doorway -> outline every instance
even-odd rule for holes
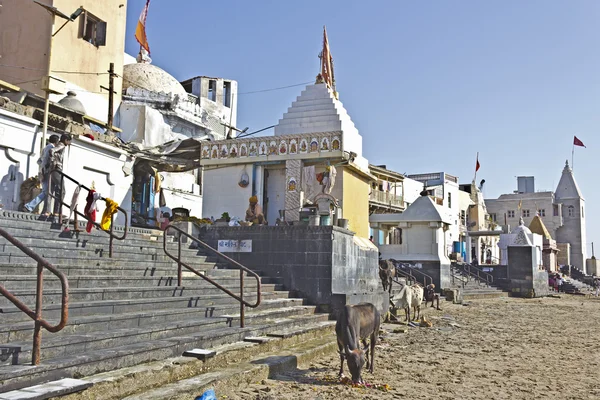
[[[286,176],[286,168],[271,168],[269,169],[265,169],[264,176],[263,207],[263,211],[267,220],[270,225],[274,225],[278,217],[279,219],[279,210],[285,210]]]

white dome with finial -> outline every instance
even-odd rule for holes
[[[171,75],[159,67],[150,64],[150,60],[146,53],[141,52],[137,59],[139,61],[136,63],[124,65],[123,70],[123,90],[125,93],[128,88],[142,89],[153,92],[179,95],[183,97],[187,97],[187,93],[179,81]]]

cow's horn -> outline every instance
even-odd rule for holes
[[[349,356],[351,352],[351,350],[348,344],[347,346],[346,344],[345,349],[346,355]]]

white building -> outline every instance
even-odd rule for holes
[[[572,170],[569,166],[567,160],[558,185],[555,191],[535,192],[533,181],[531,177],[520,177],[518,187],[521,189],[511,194],[503,194],[497,199],[486,199],[486,204],[491,218],[501,224],[517,225],[518,219],[522,217],[526,225],[530,224],[534,217],[538,214],[552,237],[556,242],[560,251],[558,256],[560,264],[569,264],[585,271],[586,248],[585,209],[585,201],[575,180]]]

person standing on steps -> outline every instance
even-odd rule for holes
[[[48,211],[48,196],[49,186],[50,160],[50,152],[59,142],[59,137],[56,135],[50,135],[49,142],[43,150],[40,159],[38,160],[39,170],[39,177],[42,187],[42,192],[23,207],[29,212],[33,212],[42,201],[44,201],[43,209],[40,214],[46,214]]]
[[[65,195],[61,174],[55,171],[63,171],[63,166],[65,149],[72,143],[72,136],[68,134],[61,135],[59,143],[54,148],[50,150],[50,177],[51,185],[50,189],[54,197],[53,215],[59,215],[62,211],[62,203]]]

